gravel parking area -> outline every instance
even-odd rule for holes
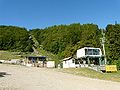
[[[41,68],[31,67],[20,66],[14,65],[10,65],[0,64],[0,72],[5,72],[5,75],[0,76],[0,90],[120,90],[120,83],[118,82],[114,82],[101,80],[88,78],[87,77],[77,76],[65,73],[55,71],[54,69]]]

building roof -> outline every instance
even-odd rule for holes
[[[84,49],[99,49],[101,48],[89,47],[84,47]],[[80,49],[82,49],[81,47]]]
[[[72,59],[72,57],[66,57],[68,58],[64,58],[63,61],[66,61]]]
[[[26,56],[26,58],[37,58],[42,59],[46,59],[46,56]]]

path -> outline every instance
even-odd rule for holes
[[[4,65],[0,64],[0,72],[5,72],[9,75],[4,75],[4,77],[0,77],[0,90],[120,90],[120,84],[119,82],[103,81],[105,80],[92,79],[80,76],[77,76],[69,74],[58,72],[52,69],[38,68],[32,67],[28,67],[12,65]]]

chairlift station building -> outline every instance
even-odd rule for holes
[[[67,68],[82,67],[87,67],[92,66],[92,67],[96,66],[100,66],[105,65],[104,56],[103,57],[102,52],[100,48],[87,47],[83,47],[85,48],[78,49],[76,54],[76,58],[70,57],[63,59],[63,68]]]
[[[104,65],[104,63],[105,63],[103,59],[104,59],[104,55],[103,57],[102,52],[100,48],[87,47],[83,47],[85,48],[82,48],[78,50],[77,51],[77,55],[76,53],[77,58],[80,63],[85,64],[92,65],[90,64],[97,65]]]

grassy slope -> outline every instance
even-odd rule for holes
[[[21,57],[18,55],[15,54],[17,53],[6,51],[0,51],[0,60],[4,60],[17,59]]]
[[[104,80],[107,80],[120,82],[120,71],[112,73],[103,73],[97,72],[93,70],[86,68],[70,68],[68,69],[59,69],[59,71],[66,73],[68,73],[76,75],[88,77],[93,78]]]
[[[43,47],[42,47],[34,36],[35,35],[30,34],[32,39],[34,43],[33,47],[34,45],[36,47],[36,51],[38,51],[37,57],[38,56],[42,55],[40,56],[46,56],[48,61],[55,61],[56,66],[57,68],[57,63],[58,65],[59,61],[58,57],[50,52],[44,50]]]
[[[57,66],[58,62],[59,64],[59,60],[57,56],[53,54],[42,49],[38,48],[37,51],[38,49],[39,54],[32,53],[28,52],[23,52],[19,53],[21,52],[16,52],[4,51],[0,51],[0,60],[5,60],[16,59],[20,59],[21,57],[22,55],[24,59],[25,56],[42,56],[40,55],[48,57],[47,58],[47,60],[51,61],[55,61]]]

